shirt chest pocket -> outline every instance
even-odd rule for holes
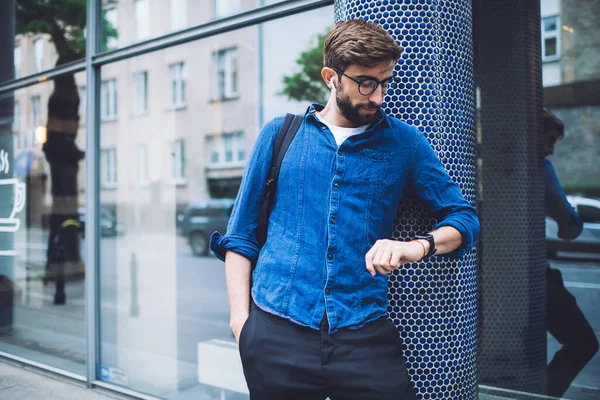
[[[358,175],[360,179],[374,183],[386,184],[388,182],[391,157],[391,154],[387,152],[369,149],[363,149],[360,153]]]

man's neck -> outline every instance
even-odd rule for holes
[[[335,97],[332,96],[327,103],[324,109],[319,112],[319,117],[329,124],[340,127],[347,128],[354,128],[358,127],[353,124],[342,115],[335,101]]]

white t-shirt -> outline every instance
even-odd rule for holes
[[[326,125],[332,133],[338,146],[339,147],[348,137],[360,134],[366,131],[369,125],[364,125],[359,127],[353,128],[348,128],[336,126],[331,124],[327,122],[322,118],[320,117],[318,113],[314,113],[317,119]]]

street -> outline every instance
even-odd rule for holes
[[[198,258],[193,256],[184,238],[176,237],[157,237],[129,235],[132,237],[101,238],[100,302],[100,364],[112,368],[124,376],[113,382],[163,397],[185,399],[184,393],[190,392],[189,398],[210,398],[211,388],[198,388],[198,343],[214,339],[234,343],[229,327],[229,315],[223,263],[212,256]],[[84,375],[86,354],[84,280],[67,283],[67,304],[62,306],[52,305],[54,283],[44,286],[37,280],[18,283],[25,290],[20,303],[15,308],[12,334],[0,336],[0,350],[22,356],[72,372]],[[552,266],[561,270],[565,284],[574,296],[596,332],[600,337],[600,309],[596,306],[600,300],[600,259],[564,258],[551,261]],[[566,397],[572,399],[590,400],[598,397],[597,378],[600,374],[600,357],[598,353],[574,382]],[[549,361],[559,347],[558,343],[548,334],[548,357]],[[41,244],[36,251],[29,249],[28,256],[30,260],[43,260],[44,255]],[[171,368],[171,377],[162,383],[155,378]],[[227,399],[239,397],[229,392]]]

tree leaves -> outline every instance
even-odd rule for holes
[[[16,0],[16,33],[27,36],[39,34],[49,34],[59,56],[57,64],[85,57],[87,0]],[[115,38],[119,35],[116,28],[107,20],[103,11],[103,52],[107,49],[108,38]]]
[[[331,92],[321,76],[321,70],[323,66],[323,50],[326,33],[316,35],[316,44],[308,49],[302,52],[296,60],[296,64],[300,67],[300,71],[283,77],[283,82],[284,88],[280,94],[286,96],[291,100],[317,102],[321,104],[325,104]]]

